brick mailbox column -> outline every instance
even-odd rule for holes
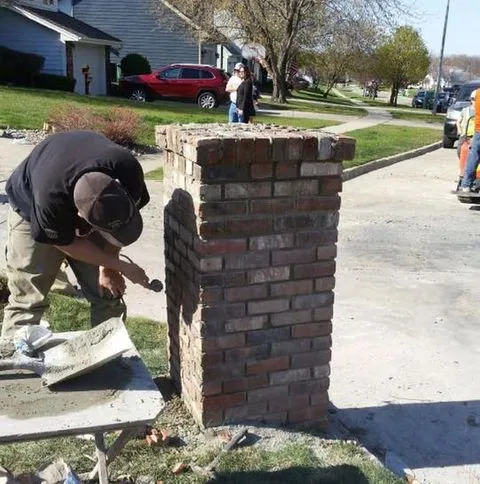
[[[331,352],[331,341],[336,244],[342,182],[342,161],[353,158],[355,147],[354,140],[321,133],[257,125],[188,125],[157,128],[157,144],[168,152],[165,168],[165,219],[166,290],[168,309],[170,373],[184,400],[199,423],[206,426],[235,421],[254,420],[275,423],[309,423],[326,425]]]

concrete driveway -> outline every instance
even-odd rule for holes
[[[331,399],[337,409],[337,416],[371,449],[380,453],[392,451],[413,469],[420,481],[435,484],[460,484],[480,483],[480,383],[479,379],[480,351],[479,336],[480,212],[458,202],[450,192],[458,172],[455,150],[440,150],[355,179],[345,183],[342,201],[335,312]]]

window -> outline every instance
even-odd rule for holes
[[[213,79],[215,77],[212,72],[211,72],[207,70],[201,70],[201,78],[204,79]]]
[[[184,79],[199,79],[200,77],[200,72],[202,72],[197,69],[189,68],[183,68],[182,71],[181,78]]]
[[[164,71],[160,73],[160,78],[167,79],[177,79],[179,78],[181,69],[179,68],[173,68]]]

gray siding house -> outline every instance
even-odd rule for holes
[[[225,68],[227,64],[227,58],[237,54],[236,58],[230,60],[230,64],[236,61],[239,53],[230,46],[203,44],[193,37],[187,28],[177,28],[182,22],[177,22],[176,29],[169,20],[164,20],[172,16],[172,11],[159,0],[154,0],[157,9],[164,9],[164,15],[153,13],[151,0],[73,0],[73,9],[74,17],[98,28],[122,40],[122,47],[118,50],[112,50],[110,58],[111,63],[118,65],[123,57],[130,53],[139,53],[148,59],[153,70],[172,63],[200,63]]]
[[[45,58],[43,69],[44,73],[67,76],[76,79],[75,91],[80,94],[84,94],[86,89],[85,80],[82,69],[88,66],[90,77],[89,89],[91,94],[102,95],[107,93],[109,84],[107,59],[110,55],[110,48],[117,49],[121,47],[120,40],[71,16],[73,9],[71,0],[22,0],[8,8],[0,6],[0,45],[22,52],[39,54]]]

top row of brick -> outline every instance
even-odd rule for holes
[[[355,152],[355,139],[339,136],[320,130],[303,130],[292,128],[258,124],[240,125],[210,124],[189,124],[185,125],[157,126],[156,131],[156,140],[159,148],[178,154],[199,165],[214,165],[280,162],[344,161],[353,159]]]

